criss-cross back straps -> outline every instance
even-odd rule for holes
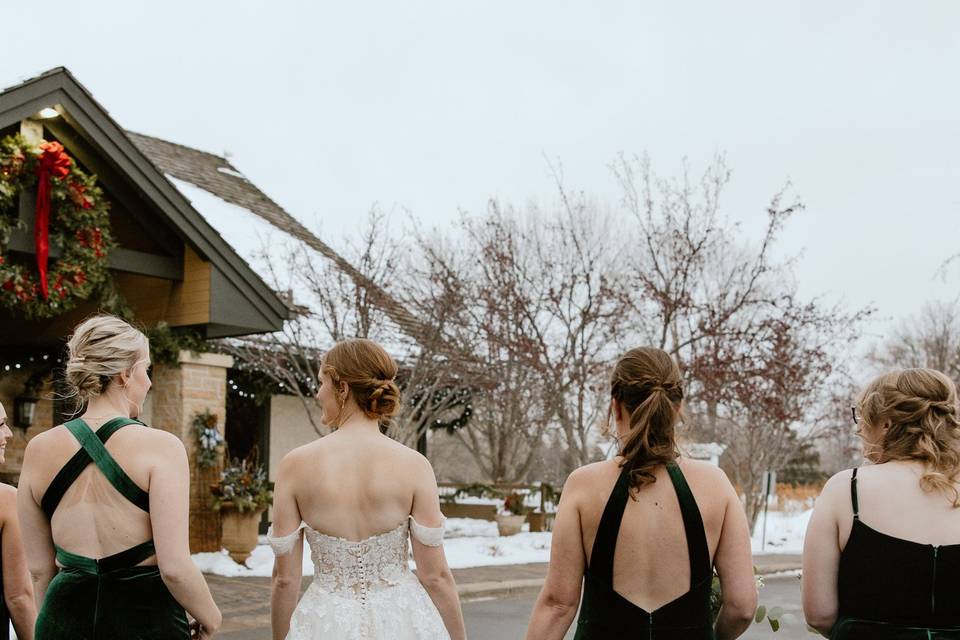
[[[53,514],[67,490],[91,462],[97,466],[114,488],[132,503],[143,511],[149,512],[149,494],[134,483],[104,447],[104,443],[119,429],[130,424],[143,424],[135,419],[119,417],[106,422],[95,432],[80,418],[68,422],[64,425],[81,444],[81,449],[69,460],[55,477],[46,491],[41,501],[41,507],[49,519]]]
[[[685,529],[691,573],[691,589],[705,579],[712,577],[712,566],[705,529],[700,511],[693,494],[679,466],[675,464],[668,464],[667,469],[677,494]]]
[[[852,472],[851,481],[851,498],[854,520],[859,520],[859,507],[858,500],[857,477],[858,468],[854,468]]]
[[[615,549],[621,523],[629,495],[629,471],[624,467],[615,485],[602,515],[591,554],[589,570],[596,577],[612,585]],[[685,530],[691,573],[690,583],[692,588],[712,575],[712,568],[706,536],[700,512],[693,495],[679,467],[674,464],[668,464],[667,469],[677,495]]]

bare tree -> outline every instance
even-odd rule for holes
[[[664,180],[654,175],[648,158],[619,159],[613,168],[623,190],[623,204],[635,221],[636,232],[630,264],[633,287],[627,288],[633,323],[640,338],[673,354],[686,379],[688,413],[695,435],[726,444],[725,465],[743,492],[747,511],[753,522],[759,505],[759,485],[764,471],[777,470],[836,421],[828,398],[850,356],[848,348],[869,310],[847,313],[843,309],[824,307],[820,301],[802,302],[794,295],[792,260],[775,261],[772,250],[785,223],[804,207],[797,200],[785,205],[787,187],[773,196],[766,208],[766,221],[758,242],[747,242],[740,227],[721,216],[721,196],[732,175],[721,155],[694,181],[685,168],[680,179]]]
[[[312,427],[317,434],[324,435],[327,431],[314,398],[317,389],[320,363],[324,352],[336,341],[353,337],[368,337],[387,341],[398,331],[391,315],[384,311],[373,291],[389,296],[396,272],[401,243],[389,235],[385,216],[375,208],[369,214],[361,234],[356,239],[346,238],[342,260],[350,261],[353,270],[348,275],[339,265],[304,242],[289,240],[265,244],[257,259],[267,272],[267,278],[276,289],[287,292],[286,296],[294,312],[281,331],[223,341],[223,349],[237,359],[237,367],[262,376],[276,384],[279,389],[298,398]]]
[[[488,212],[478,219],[462,216],[458,235],[454,239],[437,233],[422,235],[418,243],[423,255],[430,295],[423,298],[433,307],[443,309],[449,314],[442,345],[457,345],[447,352],[447,363],[460,372],[460,383],[471,389],[472,416],[469,428],[456,430],[456,435],[490,481],[516,481],[524,478],[533,461],[552,415],[543,382],[547,373],[541,360],[531,321],[543,312],[544,296],[537,288],[536,263],[530,234],[512,210],[503,208],[491,201]]]
[[[629,306],[623,292],[627,284],[621,265],[625,252],[623,236],[610,232],[623,222],[603,212],[582,193],[570,193],[563,185],[559,172],[554,170],[559,200],[558,207],[546,214],[534,207],[529,214],[535,268],[530,288],[542,292],[542,311],[528,320],[543,368],[550,372],[545,381],[547,397],[552,401],[552,410],[566,447],[565,472],[595,460],[598,452],[596,426],[610,403],[606,387],[609,368],[619,349],[618,341],[623,333],[623,318]]]
[[[849,360],[848,350],[859,334],[859,327],[869,310],[851,314],[834,307],[825,308],[816,302],[801,303],[788,294],[758,316],[749,317],[739,331],[731,330],[710,337],[702,343],[690,365],[689,375],[700,392],[691,412],[695,418],[705,418],[705,432],[727,446],[724,456],[724,466],[741,489],[748,517],[752,526],[763,502],[759,491],[764,471],[778,471],[799,451],[836,428],[839,417],[836,412],[836,390],[846,387],[847,375],[842,365]]]
[[[926,367],[940,370],[956,381],[960,383],[960,305],[956,300],[951,303],[935,301],[926,304],[919,312],[895,326],[887,339],[880,345],[874,348],[869,359],[878,367],[886,369],[910,367]]]

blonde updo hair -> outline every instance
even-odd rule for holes
[[[869,426],[875,428],[886,423],[887,429],[879,446],[879,452],[870,458],[878,464],[894,460],[918,460],[927,468],[919,483],[925,491],[943,491],[952,496],[954,507],[960,507],[960,494],[956,486],[960,472],[960,420],[956,385],[948,376],[936,370],[924,368],[914,368],[896,371],[879,376],[868,385],[861,395],[859,403],[862,419]]]
[[[680,417],[679,407],[683,397],[680,371],[673,359],[663,350],[650,347],[640,347],[626,352],[616,363],[611,379],[611,396],[629,416],[629,430],[621,444],[619,453],[623,458],[622,466],[629,471],[631,488],[638,489],[655,481],[654,471],[659,466],[675,461],[679,454],[676,443],[675,427]]]
[[[396,363],[380,345],[368,339],[352,339],[339,342],[324,355],[321,372],[330,376],[336,386],[343,382],[347,384],[358,406],[368,418],[380,420],[383,425],[401,409],[400,391],[395,381],[398,370]]]
[[[65,376],[68,389],[67,397],[75,399],[79,407],[105,392],[112,380],[122,372],[128,370],[148,353],[149,343],[144,334],[118,317],[106,313],[87,318],[77,326],[67,342],[68,357]]]

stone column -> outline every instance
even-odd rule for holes
[[[196,414],[209,411],[218,417],[217,428],[223,435],[225,427],[227,370],[233,365],[233,358],[226,355],[208,353],[192,355],[188,352],[181,352],[178,365],[159,365],[154,368],[152,396],[152,426],[174,433],[183,440],[189,456],[191,472],[190,497],[190,552],[220,551],[220,515],[211,508],[210,484],[218,481],[223,464],[222,459],[212,467],[201,469],[196,463],[196,446],[192,421]]]

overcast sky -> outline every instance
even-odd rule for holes
[[[660,174],[675,174],[684,156],[696,170],[721,150],[735,173],[725,199],[727,215],[759,230],[766,202],[789,178],[808,209],[785,229],[780,250],[785,255],[803,252],[797,275],[804,295],[826,294],[853,307],[873,303],[884,317],[903,317],[930,299],[953,300],[960,291],[960,266],[945,281],[934,277],[939,265],[960,247],[960,3],[954,1],[658,2],[519,1],[333,2],[166,0],[146,11],[138,1],[6,2],[0,80],[5,87],[60,64],[69,68],[123,127],[218,153],[230,152],[235,165],[289,211],[335,238],[354,229],[374,202],[388,210],[408,209],[425,222],[443,226],[461,210],[481,212],[491,196],[518,203],[552,200],[554,192],[545,157],[562,162],[567,184],[615,204],[619,193],[607,166],[619,153],[649,153]]]

